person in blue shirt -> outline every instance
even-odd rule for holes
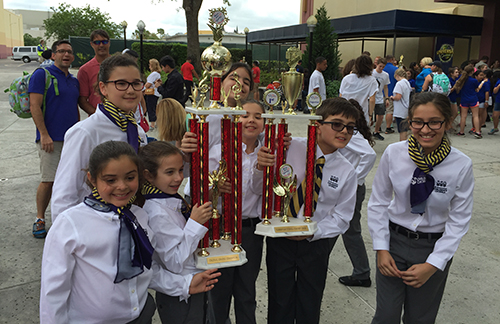
[[[460,77],[460,71],[458,67],[450,67],[449,70],[448,76],[450,81],[450,92],[448,95],[449,101],[450,99],[453,115],[452,120],[456,120],[455,119],[458,114],[458,110],[457,101],[459,97],[459,96],[455,90],[454,85],[455,87],[456,82]]]
[[[465,67],[461,76],[454,86],[455,90],[461,97],[460,108],[461,106],[461,113],[460,132],[456,135],[465,136],[464,131],[468,110],[470,107],[472,114],[472,120],[473,128],[468,132],[479,139],[482,138],[481,131],[481,126],[479,118],[479,106],[478,95],[477,93],[479,84],[478,80],[472,77],[474,73],[474,67],[469,65]]]
[[[492,117],[494,126],[488,134],[493,135],[499,131],[498,127],[500,116],[500,95],[499,97],[500,89],[500,72],[495,72],[492,78],[492,80],[496,80],[495,84],[491,91],[494,99],[494,104],[493,113]]]
[[[420,63],[421,68],[422,66],[422,71],[418,75],[416,79],[415,85],[416,93],[418,93],[422,91],[422,87],[425,81],[425,78],[432,72],[429,64],[433,62],[432,58],[428,57],[423,57]]]
[[[386,134],[395,133],[391,126],[392,125],[394,108],[393,102],[387,99],[393,96],[393,91],[397,81],[394,76],[394,72],[398,69],[397,67],[397,63],[393,55],[387,55],[386,58],[387,63],[383,70],[389,74],[390,83],[388,86],[388,94],[384,94],[385,99],[388,103],[386,110]]]
[[[57,80],[58,95],[55,88],[55,81],[52,81],[46,93],[45,102],[45,112],[42,107],[44,99],[46,80],[46,72],[42,69],[36,70],[31,77],[28,88],[32,117],[36,127],[36,141],[40,158],[41,181],[38,187],[36,196],[37,212],[36,221],[33,225],[33,236],[37,238],[45,238],[47,232],[45,228],[45,213],[51,197],[53,184],[63,145],[64,136],[67,130],[79,121],[78,103],[79,91],[79,81],[69,73],[69,68],[74,59],[74,53],[70,42],[66,40],[61,40],[54,43],[52,48],[54,64],[45,68]]]
[[[479,83],[477,94],[478,94],[479,110],[479,120],[481,127],[485,127],[486,117],[487,117],[488,101],[489,101],[491,84],[489,78],[492,74],[491,70],[479,70],[475,72],[474,76]],[[487,73],[489,76],[488,78]]]

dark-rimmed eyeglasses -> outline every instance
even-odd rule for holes
[[[427,125],[429,129],[434,130],[439,130],[445,122],[446,121],[432,121],[426,122],[418,120],[413,120],[409,121],[409,123],[412,128],[420,130],[421,129],[426,125]]]
[[[340,122],[330,121],[332,122],[322,121],[319,123],[324,124],[330,124],[331,128],[335,131],[340,132],[345,128],[346,128],[348,134],[353,135],[353,134],[357,134],[358,131],[356,127],[352,125],[346,125]]]
[[[71,50],[66,50],[60,49],[62,50],[57,50],[54,52],[58,53],[63,54],[63,55],[67,53],[67,54],[72,55],[73,55],[73,51]]]
[[[91,42],[96,45],[102,45],[100,44],[107,45],[109,42],[109,40],[96,40]]]
[[[136,81],[130,82],[123,80],[112,80],[114,81],[109,80],[111,81],[106,81],[103,83],[113,83],[115,84],[115,88],[119,91],[126,91],[131,85],[134,91],[140,91],[142,90],[144,86],[144,82],[142,81]]]

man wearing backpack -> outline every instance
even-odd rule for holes
[[[45,227],[45,212],[50,201],[54,179],[61,153],[65,132],[79,121],[78,103],[79,93],[79,81],[69,73],[69,68],[74,59],[74,55],[71,44],[66,40],[61,40],[54,43],[52,47],[54,64],[45,69],[38,69],[31,76],[28,87],[31,114],[36,127],[36,141],[40,159],[41,181],[38,187],[36,197],[37,212],[36,221],[33,225],[33,236],[37,238],[44,238],[47,233]],[[50,80],[50,86],[46,88],[46,80]]]

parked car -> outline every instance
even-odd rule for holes
[[[37,46],[17,46],[12,49],[12,59],[15,60],[21,60],[25,63],[29,63],[33,60],[38,61],[39,57],[38,56],[37,50]]]

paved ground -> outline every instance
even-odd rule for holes
[[[38,304],[40,284],[40,266],[44,240],[34,239],[30,233],[35,215],[35,194],[39,179],[39,162],[34,141],[35,128],[32,120],[21,120],[9,111],[8,96],[0,95],[0,218],[1,222],[0,239],[0,323],[21,324],[38,322]],[[493,324],[500,323],[500,285],[498,267],[500,263],[500,246],[497,234],[500,230],[499,215],[495,191],[500,188],[500,135],[491,136],[487,135],[480,141],[468,135],[462,138],[451,135],[452,144],[473,159],[476,180],[474,212],[470,230],[461,243],[452,266],[437,323],[489,323]],[[350,274],[351,266],[340,239],[331,255],[327,282],[322,307],[322,323],[369,323],[374,313],[376,291],[374,285],[370,288],[349,288],[338,283],[338,276]],[[15,77],[20,76],[23,70],[31,71],[37,67],[37,62],[25,64],[4,59],[0,63],[0,89],[5,89]],[[265,323],[267,298],[265,265],[264,263],[257,284],[258,296],[257,323]],[[367,178],[367,196],[363,210],[363,231],[372,269],[375,265],[374,254],[371,250],[371,241],[366,225],[366,206],[377,164]],[[375,148],[379,158],[388,144],[398,141],[398,134],[386,135],[386,141],[378,142]],[[306,122],[292,122],[289,127],[294,136],[305,136]],[[487,123],[487,130],[491,129],[491,123]],[[155,324],[160,321],[155,317]]]

